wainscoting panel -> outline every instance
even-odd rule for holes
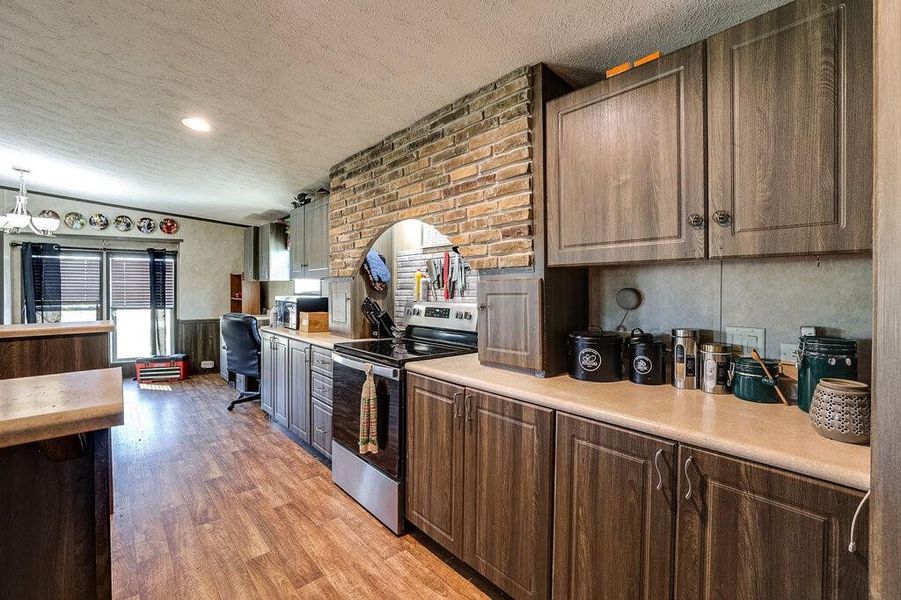
[[[220,333],[219,319],[198,319],[196,320],[178,320],[175,335],[175,352],[189,354],[191,374],[216,373],[219,367]],[[200,369],[200,363],[206,360],[214,361],[214,366],[209,369]]]

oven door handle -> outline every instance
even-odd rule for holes
[[[400,380],[400,369],[384,366],[374,363],[368,363],[361,361],[350,359],[335,352],[332,356],[333,362],[355,370],[365,372],[367,363],[372,365],[372,374],[398,381]]]

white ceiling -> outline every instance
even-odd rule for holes
[[[462,95],[521,65],[544,61],[572,82],[590,82],[605,68],[656,49],[673,50],[781,4],[786,0],[564,0],[560,1],[444,0],[264,0],[253,3],[239,0],[0,0],[0,185],[15,185],[14,163],[33,169],[30,182],[35,190],[228,221],[253,222],[269,211],[283,212],[295,192],[325,182],[330,166]],[[189,115],[206,116],[214,131],[205,135],[187,131],[179,121]]]

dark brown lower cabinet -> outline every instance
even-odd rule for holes
[[[407,385],[407,452],[406,519],[454,554],[460,556],[463,550],[463,458],[464,438],[463,419],[464,387],[410,374]]]
[[[560,599],[586,599],[653,600],[671,598],[674,562],[674,529],[676,481],[673,468],[676,458],[676,444],[581,418],[557,413],[556,444],[555,506],[553,558],[553,597]]]
[[[678,518],[676,600],[726,599],[757,600],[867,599],[867,510],[862,511],[857,523],[857,553],[848,551],[852,518],[864,494],[828,483],[682,445],[679,450],[680,476]]]
[[[525,403],[467,388],[465,393],[464,496],[464,560],[513,597],[519,599],[539,599],[549,597],[552,497],[553,411]]]

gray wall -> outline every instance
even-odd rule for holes
[[[615,301],[616,290],[625,287],[636,287],[645,296],[642,306],[627,316],[624,325],[627,329],[638,327],[653,333],[668,333],[671,328],[679,326],[704,329],[712,339],[725,340],[726,326],[766,327],[766,355],[777,359],[780,354],[780,343],[796,343],[800,325],[816,325],[827,333],[858,339],[861,343],[861,377],[868,380],[870,347],[872,335],[872,273],[870,256],[836,256],[693,262],[673,264],[597,267],[590,270],[591,289],[590,298],[591,322],[606,329],[616,328],[624,314]]]
[[[62,223],[54,241],[63,245],[74,240],[102,242],[104,238],[127,238],[128,242],[108,241],[108,247],[160,247],[160,243],[176,238],[184,240],[178,245],[178,319],[199,319],[216,318],[229,311],[229,273],[243,271],[243,227],[221,224],[186,218],[177,218],[179,229],[173,236],[160,233],[158,229],[152,234],[143,234],[134,229],[126,234],[118,231],[111,225],[114,217],[121,214],[129,215],[136,223],[138,218],[148,216],[157,221],[168,214],[103,206],[84,201],[65,200],[30,192],[28,206],[33,216],[45,208],[55,210],[63,219],[69,211],[81,212],[87,219],[92,213],[99,212],[110,218],[111,226],[103,231],[96,231],[87,226],[75,232]],[[10,310],[13,299],[10,263],[10,249],[8,243],[28,239],[23,236],[7,235],[2,249],[3,255],[4,323],[16,322],[18,310]],[[14,207],[16,192],[2,189],[0,193],[1,207],[4,214]]]

